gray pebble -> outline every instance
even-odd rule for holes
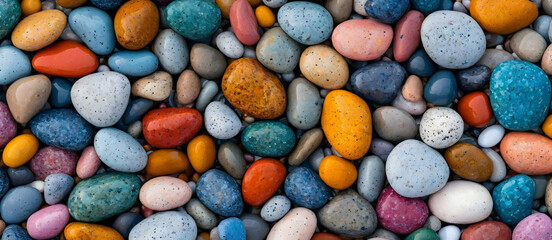
[[[50,205],[56,204],[62,201],[72,190],[74,185],[74,181],[72,177],[66,174],[62,173],[57,173],[59,174],[54,174],[48,175],[44,181],[44,198],[46,203]]]
[[[268,222],[274,222],[282,218],[289,211],[291,207],[291,203],[290,201],[286,196],[282,195],[277,195],[268,200],[263,206],[261,210],[261,218]]]

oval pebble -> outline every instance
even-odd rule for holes
[[[311,209],[318,209],[325,205],[330,196],[329,189],[315,172],[309,168],[303,167],[298,167],[291,171],[286,178],[284,183],[284,187],[286,195],[294,204]]]
[[[176,208],[182,206],[188,202],[192,195],[192,190],[186,182],[180,179],[166,176],[163,176],[154,178],[144,183],[140,190],[139,199],[143,206],[155,211],[164,211]]]
[[[298,207],[293,209],[289,212],[279,221],[273,226],[268,235],[266,239],[269,240],[287,239],[308,240],[311,238],[315,231],[317,218],[315,214],[310,210],[302,207]]]
[[[28,57],[22,51],[15,47],[11,46],[0,46],[0,65],[4,68],[10,70],[0,72],[0,85],[6,85],[10,84],[16,80],[23,77],[27,76],[31,74],[31,63]],[[2,30],[0,26],[0,36]]]
[[[95,7],[88,7],[84,7],[76,8],[69,14],[68,21],[72,31],[81,39],[91,51],[99,55],[109,55],[115,48],[116,39],[113,25],[113,21],[107,13]]]
[[[74,110],[68,109],[52,109],[41,112],[30,121],[30,128],[34,135],[42,142],[48,145],[63,149],[74,151],[79,151],[83,149],[92,141],[93,135],[93,126],[89,123]]]
[[[480,134],[478,138],[478,142],[479,146],[486,148],[492,147],[496,145],[501,141],[504,136],[505,132],[505,129],[500,125],[494,125],[484,129]]]
[[[62,204],[57,204],[50,206],[46,207],[32,214],[27,221],[27,230],[30,236],[36,239],[43,239],[54,238],[63,231],[65,226],[69,221],[69,212],[66,206]]]
[[[267,157],[277,157],[286,155],[293,150],[296,142],[296,138],[294,132],[286,125],[280,122],[274,121],[260,121],[248,125],[243,131],[241,136],[242,144],[247,151],[258,156]]]
[[[528,176],[520,174],[506,179],[497,185],[493,190],[492,194],[495,213],[500,217],[501,221],[510,226],[514,226],[532,213],[532,202],[535,192],[535,181]]]
[[[441,149],[449,147],[456,143],[461,137],[464,130],[464,123],[461,117],[457,112],[450,108],[442,107],[435,107],[430,109],[429,109],[423,114],[419,128],[420,135],[423,142],[436,149]]]
[[[62,201],[65,197],[69,195],[74,186],[74,182],[73,178],[69,175],[62,173],[52,174],[47,176],[44,181],[44,199],[47,204],[52,205],[56,204]]]
[[[0,202],[0,214],[4,222],[8,224],[17,224],[23,222],[39,209],[42,203],[42,195],[39,191],[34,188],[26,186],[20,186],[11,189],[6,193]]]
[[[296,67],[299,62],[301,54],[301,48],[299,43],[298,43],[289,36],[279,27],[274,27],[263,34],[256,47],[256,57],[262,65],[271,70],[278,73],[285,73],[292,72]],[[273,3],[275,0],[271,0]]]
[[[282,195],[278,195],[269,199],[263,206],[260,214],[263,219],[268,222],[273,222],[277,221],[283,217],[289,211],[291,207],[291,203],[290,201],[286,196]]]
[[[153,43],[152,51],[157,57],[159,61],[160,66],[170,74],[179,74],[185,69],[189,62],[189,52],[188,47],[184,38],[171,29],[163,29],[157,36]]]
[[[548,216],[544,214],[540,213],[535,213],[528,216],[521,221],[514,229],[512,235],[512,239],[517,239],[515,240],[529,238],[544,239],[552,237],[552,219]]]
[[[139,143],[131,136],[124,132],[114,128],[104,128],[96,133],[94,140],[94,147],[98,156],[102,162],[114,170],[122,172],[138,172],[145,168],[147,163],[147,156],[145,151]]]
[[[322,6],[314,3],[303,1],[285,3],[278,11],[278,21],[283,31],[296,41],[306,45],[315,45],[329,39],[333,28],[333,20],[331,14]]]
[[[231,176],[224,172],[215,169],[211,169],[203,174],[199,179],[197,183],[196,190],[197,195],[202,203],[206,205],[209,209],[218,214],[226,217],[233,216],[237,216],[242,213],[244,205],[242,196],[237,183]]]
[[[143,240],[152,238],[171,239],[194,240],[197,235],[197,228],[193,218],[184,212],[170,211],[166,211],[157,213],[145,219],[133,227],[129,235],[129,239],[134,240]]]
[[[204,115],[204,121],[205,127],[210,134],[214,137],[218,139],[229,139],[234,137],[238,135],[241,129],[242,125],[240,120],[236,113],[232,109],[222,102],[215,101],[210,103],[206,107]]]

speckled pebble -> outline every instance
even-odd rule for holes
[[[268,200],[263,206],[260,214],[263,219],[268,222],[273,222],[277,221],[283,217],[289,211],[291,207],[291,203],[290,201],[286,196],[282,195],[277,195]]]
[[[319,175],[309,168],[303,167],[298,167],[291,171],[286,178],[284,183],[284,187],[286,195],[294,204],[311,209],[318,209],[325,205],[329,198],[329,189],[320,178]]]
[[[290,84],[287,89],[287,99],[286,116],[291,125],[300,129],[307,130],[312,128],[319,123],[322,109],[322,101],[317,87],[306,79],[302,78],[295,78]]]
[[[298,43],[289,36],[280,27],[276,27],[269,30],[262,35],[256,47],[256,56],[260,63],[264,65],[267,68],[278,73],[285,73],[292,72],[296,67],[299,62],[301,51],[300,43]]]
[[[30,61],[28,57],[20,50],[15,47],[11,46],[0,46],[0,65],[3,69],[0,72],[0,85],[6,85],[10,84],[16,80],[23,77],[30,75],[32,70]],[[1,26],[0,27],[0,36],[2,31]]]
[[[246,150],[253,154],[264,157],[277,157],[286,155],[293,150],[296,142],[296,138],[294,133],[289,126],[277,121],[260,121],[248,125],[243,131],[241,135],[242,144]]]
[[[234,33],[230,31],[226,31],[217,35],[215,42],[218,48],[226,57],[235,59],[240,57],[243,56],[245,50],[243,45],[238,39]]]
[[[170,211],[157,213],[145,219],[136,225],[131,231],[129,235],[129,240],[144,240],[153,238],[164,239],[171,239],[194,240],[197,235],[197,227],[192,217],[184,212]]]
[[[361,97],[369,103],[380,105],[387,105],[391,103],[399,93],[404,81],[407,76],[407,72],[399,63],[391,61],[379,61],[381,62],[376,62],[359,69],[352,74],[350,78],[350,82],[353,92]]]
[[[108,60],[108,65],[112,70],[123,74],[132,77],[140,77],[148,75],[154,72],[158,68],[159,62],[158,58],[155,54],[148,50],[143,49],[134,51],[125,50],[117,52],[111,55]]]
[[[331,14],[322,6],[314,3],[303,1],[293,2],[287,3],[280,8],[278,12],[278,21],[283,30],[292,38],[298,42],[307,45],[315,45],[329,39],[333,28],[333,20]]]
[[[148,180],[140,189],[139,199],[143,206],[155,211],[164,211],[180,207],[187,203],[190,199],[192,195],[192,190],[186,182],[178,178],[166,176],[161,176]]]
[[[205,127],[209,133],[214,137],[218,139],[229,139],[234,137],[238,135],[241,129],[242,125],[240,120],[236,113],[228,106],[221,102],[216,101],[209,103],[205,109],[204,118]]]
[[[310,210],[302,207],[298,207],[293,209],[285,216],[273,226],[268,235],[266,239],[267,240],[293,239],[300,240],[310,240],[316,229],[317,222],[317,218],[315,214]]]
[[[74,152],[66,150],[56,148],[51,146],[47,146],[47,147],[40,149],[32,158],[29,163],[29,167],[33,172],[37,178],[41,179],[45,179],[48,175],[58,173],[64,173],[71,176],[75,175],[75,171],[78,158],[78,154]]]
[[[185,208],[188,213],[194,220],[199,228],[209,230],[217,226],[219,221],[216,214],[211,211],[196,198],[192,198],[185,206]]]
[[[30,127],[34,135],[42,142],[48,145],[63,149],[74,151],[79,151],[83,149],[92,141],[94,129],[92,125],[89,123],[74,110],[70,109],[51,109],[40,113],[30,121]]]
[[[362,161],[358,171],[357,187],[358,193],[370,202],[372,202],[376,200],[380,194],[384,186],[386,178],[385,173],[385,165],[383,161],[377,156],[366,156]]]
[[[189,62],[189,52],[188,47],[184,38],[180,35],[171,29],[163,29],[157,36],[152,45],[152,51],[157,57],[159,61],[160,66],[165,70],[171,74],[179,74],[185,69]]]
[[[420,135],[423,142],[432,147],[437,149],[441,149],[449,147],[455,144],[461,137],[464,130],[464,123],[461,117],[457,112],[450,108],[442,107],[434,107],[426,111],[422,117],[419,129]]]
[[[531,214],[533,197],[535,193],[535,183],[529,176],[520,174],[506,179],[499,184],[494,188],[492,193],[494,205],[494,210],[502,222],[512,227]]]
[[[44,197],[46,204],[53,205],[62,201],[71,191],[74,185],[74,181],[72,177],[66,174],[62,173],[52,174],[46,177],[44,181]]]
[[[14,186],[26,185],[34,181],[35,178],[34,173],[26,166],[24,165],[19,167],[13,168],[8,168],[6,172],[3,169],[0,174],[2,177],[1,176],[2,182],[2,191],[0,191],[0,196],[2,196],[8,191],[10,184]]]
[[[139,143],[132,137],[123,131],[113,128],[104,128],[97,132],[94,139],[94,147],[98,156],[103,163],[117,171],[126,172],[136,172],[140,171],[146,167],[147,160],[148,158],[145,151]]]
[[[91,51],[99,55],[108,55],[114,50],[116,42],[113,21],[109,14],[99,9],[92,7],[81,7],[73,10],[69,15],[68,21],[72,31],[77,35],[80,40],[82,40]]]
[[[173,84],[172,76],[168,73],[163,71],[158,71],[154,73],[145,77],[139,79],[132,84],[131,89],[131,95],[144,98],[154,101],[162,101],[166,99],[170,96]]]
[[[31,187],[25,186],[21,186],[10,189],[2,199],[0,203],[0,215],[2,216],[2,220],[8,224],[20,223],[24,221],[31,215],[39,209],[42,203],[42,194],[37,190]]]
[[[512,240],[535,239],[548,239],[552,238],[552,219],[545,214],[541,213],[535,213],[528,216],[521,221],[514,229],[512,235]]]
[[[2,234],[2,240],[32,240],[28,233],[25,229],[18,225],[14,224],[10,225],[8,225],[4,230]]]
[[[197,183],[196,192],[199,200],[211,210],[216,213],[223,216],[237,216],[242,213],[244,205],[243,200],[239,186],[233,178],[225,172],[215,169],[211,169],[203,174],[199,179]]]

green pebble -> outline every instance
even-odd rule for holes
[[[431,229],[427,228],[421,228],[413,232],[409,235],[407,237],[405,240],[440,240],[440,239],[437,233]]]
[[[243,145],[247,151],[255,155],[263,157],[277,157],[287,155],[293,148],[296,142],[296,138],[293,130],[283,123],[278,121],[260,121],[248,125],[244,130],[241,137]]]
[[[17,23],[21,15],[21,8],[17,0],[0,0],[0,40],[6,36],[10,33]]]
[[[221,21],[221,12],[217,5],[212,0],[176,0],[169,4],[165,10],[165,17],[169,26],[178,33],[192,40],[201,40],[209,37],[219,28]]]

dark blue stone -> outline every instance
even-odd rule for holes
[[[91,0],[89,1],[97,7],[103,10],[114,10],[120,7],[125,1],[126,0]]]
[[[372,18],[381,22],[389,24],[393,23],[399,20],[404,14],[408,8],[409,4],[409,0],[395,0],[391,1],[387,0],[367,0],[365,6],[366,13]]]
[[[0,202],[0,214],[2,218],[7,224],[11,224],[20,223],[27,220],[28,217],[37,211],[40,207],[42,203],[43,197],[41,193],[37,189],[27,186],[20,186],[11,189],[7,192]]]
[[[21,227],[22,226],[16,225],[9,225],[3,231],[1,240],[32,240],[32,239],[26,230]]]
[[[246,239],[246,230],[241,220],[235,217],[230,217],[232,218],[228,218],[221,221],[217,228],[219,236],[222,240],[235,240]]]
[[[54,78],[51,83],[51,91],[49,99],[51,105],[57,108],[60,108],[65,107],[70,104],[71,104],[71,92],[72,84],[68,81],[64,79],[58,78]]]
[[[35,177],[31,170],[26,166],[19,166],[21,167],[13,168],[8,168],[7,173],[11,182],[12,185],[15,186],[25,185],[34,181]]]
[[[291,172],[285,179],[284,188],[286,194],[293,203],[301,207],[312,209],[316,209],[320,208],[326,204],[330,197],[328,188],[319,176],[319,175],[309,168],[303,167],[298,167]]]
[[[41,112],[30,121],[30,127],[32,132],[39,140],[48,145],[63,149],[74,151],[79,151],[85,148],[91,141],[94,135],[94,127],[78,114],[75,110],[69,109],[52,109]]]
[[[125,124],[129,125],[140,119],[154,106],[154,102],[150,100],[142,98],[138,98],[133,100],[128,104],[128,105],[124,114],[122,118],[124,123]]]
[[[441,0],[438,10],[453,10],[453,2],[450,0]]]
[[[408,60],[406,63],[406,68],[409,73],[412,74],[416,75],[420,77],[428,77],[432,75],[435,71],[436,69],[436,65],[429,57],[426,52],[422,49],[417,49]]]
[[[116,230],[122,235],[124,239],[128,239],[129,234],[133,227],[145,218],[141,215],[136,213],[131,212],[127,212],[118,216],[115,220],[112,225],[112,227]]]
[[[211,210],[216,213],[225,217],[237,216],[242,213],[244,205],[240,188],[235,180],[229,175],[221,170],[211,169],[203,174],[199,179],[197,183],[196,190],[197,195],[200,201]]]
[[[485,85],[489,83],[491,74],[491,70],[489,67],[482,65],[476,65],[471,67],[457,72],[456,77],[457,82],[460,89],[467,93],[468,92],[476,91],[482,89]]]
[[[9,189],[10,184],[10,180],[6,172],[3,168],[0,168],[0,199],[4,196]]]
[[[504,180],[493,189],[492,196],[494,205],[494,209],[501,221],[512,227],[528,216],[532,213],[532,204],[535,191],[535,183],[532,178],[525,175],[520,174]]]
[[[456,80],[453,73],[447,70],[441,70],[434,74],[429,80],[424,87],[424,99],[429,103],[436,105],[445,106],[453,102],[456,97],[458,93],[457,87]]]
[[[441,3],[440,4],[440,0],[411,0],[411,2],[412,8],[421,12],[426,15],[427,15],[437,10],[438,10],[439,7]]]
[[[350,82],[354,93],[358,95],[368,102],[379,105],[388,105],[394,100],[401,88],[405,78],[406,78],[407,74],[404,68],[396,62],[390,61],[382,61],[370,64],[356,71],[351,75]]]

